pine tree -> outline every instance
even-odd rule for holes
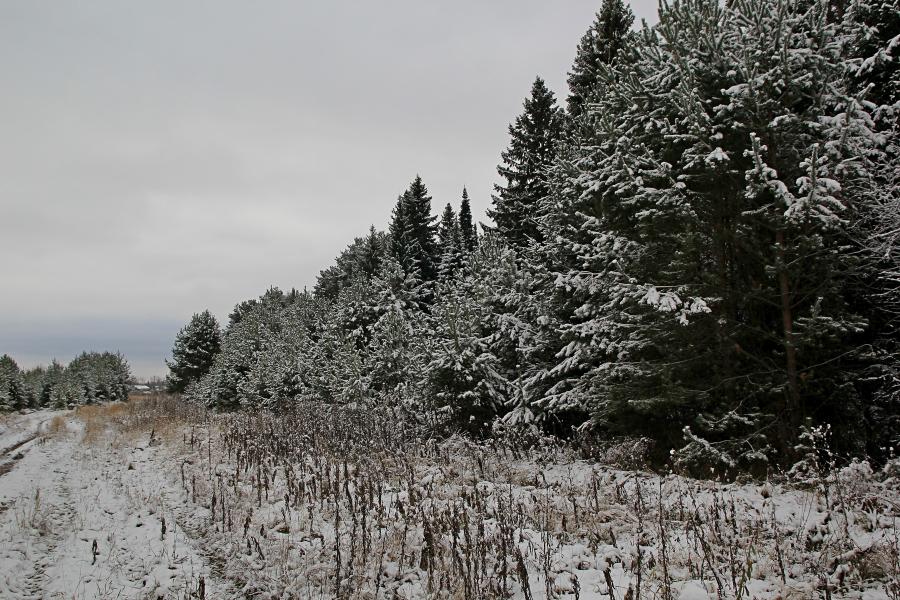
[[[71,404],[92,404],[96,403],[127,400],[128,386],[131,381],[131,372],[127,361],[121,353],[102,352],[83,352],[66,365],[63,377],[65,390],[61,401]]]
[[[311,368],[306,359],[311,353],[311,348],[315,343],[311,336],[314,330],[315,315],[324,308],[311,295],[307,295],[304,299],[286,312],[284,326],[272,347],[268,350],[269,358],[265,363],[267,369],[273,372],[276,389],[277,408],[285,409],[310,392],[311,382],[310,372]]]
[[[50,390],[48,385],[45,390],[46,380],[46,371],[41,365],[22,372],[22,378],[26,388],[27,406],[34,408],[42,407],[45,403],[44,398],[45,391],[48,398]]]
[[[56,410],[65,409],[73,405],[84,404],[84,399],[82,393],[78,385],[68,376],[63,376],[57,384],[52,387],[50,395],[49,406]]]
[[[598,92],[597,88],[601,81],[600,72],[602,68],[610,66],[629,41],[631,27],[634,21],[634,16],[629,6],[620,0],[603,0],[602,9],[595,15],[595,20],[579,42],[575,60],[568,77],[569,94],[567,101],[569,116],[573,119],[579,118],[585,111],[586,105],[594,99]]]
[[[472,252],[477,245],[478,241],[477,229],[473,222],[469,198],[467,190],[464,186],[463,190],[459,214],[459,229],[463,248],[466,253]]]
[[[61,363],[54,358],[45,371],[44,380],[44,387],[41,397],[43,406],[50,406],[52,402],[51,398],[55,387],[62,384],[64,377],[65,369]]]
[[[244,317],[255,309],[258,303],[257,299],[250,299],[248,300],[242,301],[235,305],[232,311],[229,315],[229,322],[225,330],[226,334],[244,318]]]
[[[35,406],[40,407],[46,407],[50,406],[50,400],[53,388],[60,383],[64,369],[60,363],[54,359],[48,367],[38,366],[24,373],[24,378],[26,383],[31,390],[30,394]]]
[[[170,371],[167,381],[170,392],[181,393],[192,383],[197,381],[209,371],[216,356],[221,351],[221,336],[218,323],[213,315],[206,310],[200,313],[194,314],[190,322],[177,334],[172,351],[172,361],[165,361]]]
[[[525,247],[540,239],[539,227],[534,212],[535,205],[548,194],[548,171],[555,158],[557,144],[563,133],[564,119],[562,111],[557,107],[554,95],[539,76],[533,84],[530,97],[524,101],[524,111],[509,128],[510,143],[507,149],[501,154],[502,164],[498,166],[498,172],[506,181],[506,186],[496,186],[496,193],[493,197],[493,208],[487,213],[495,222],[497,232],[515,249]]]

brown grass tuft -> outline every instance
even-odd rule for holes
[[[53,417],[48,425],[46,432],[49,436],[58,435],[67,431],[67,418],[61,415],[56,415],[58,416]]]
[[[96,445],[100,440],[107,429],[113,422],[118,420],[125,414],[127,405],[123,403],[109,403],[107,404],[99,404],[79,406],[75,412],[75,416],[84,423],[84,431],[82,442],[87,445]]]
[[[181,429],[188,416],[185,412],[185,404],[170,396],[162,394],[152,395],[132,395],[130,402],[88,405],[77,408],[74,415],[85,424],[83,443],[90,445],[95,444],[111,430],[115,431],[114,441],[118,443],[151,434],[154,439],[165,439],[181,435]],[[191,408],[191,422],[197,417],[193,413],[196,409]]]

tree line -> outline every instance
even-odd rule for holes
[[[125,401],[128,396],[128,386],[131,380],[130,366],[124,356],[118,353],[83,352],[64,366],[54,359],[48,367],[40,366],[25,370],[20,369],[15,360],[7,354],[0,356],[0,411],[46,408],[63,409],[73,406],[111,401]]]
[[[803,428],[831,423],[838,451],[880,457],[899,439],[898,292],[900,281],[900,163],[899,6],[897,0],[733,0],[686,0],[661,4],[658,25],[633,29],[632,11],[620,0],[606,0],[577,47],[565,107],[538,77],[510,129],[489,214],[495,225],[474,228],[466,189],[457,210],[449,203],[437,218],[424,181],[417,175],[397,200],[387,233],[373,229],[351,243],[319,277],[313,292],[272,290],[236,306],[222,332],[209,312],[197,314],[176,339],[169,386],[213,408],[286,410],[302,399],[397,406],[439,429],[486,435],[498,427],[527,426],[565,437],[580,434],[607,440],[637,436],[653,441],[654,459],[728,471],[764,469],[795,457]]]

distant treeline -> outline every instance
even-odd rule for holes
[[[21,370],[13,358],[5,354],[0,359],[0,411],[6,411],[46,407],[58,409],[73,405],[89,404],[106,401],[121,401],[127,399],[129,382],[131,378],[130,368],[125,357],[118,353],[83,352],[65,367],[54,359],[48,367],[39,366],[28,370]]]

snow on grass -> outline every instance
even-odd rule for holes
[[[431,442],[388,412],[304,406],[293,415],[245,414],[213,416],[173,401],[140,401],[121,409],[85,415],[81,431],[49,438],[0,480],[0,499],[15,498],[0,520],[0,597],[196,598],[202,575],[207,598],[581,598],[585,599],[810,598],[897,599],[900,592],[896,519],[900,513],[900,486],[891,471],[875,472],[862,461],[798,483],[724,484],[613,469],[579,460],[564,448],[505,439],[482,445],[459,439]]]

